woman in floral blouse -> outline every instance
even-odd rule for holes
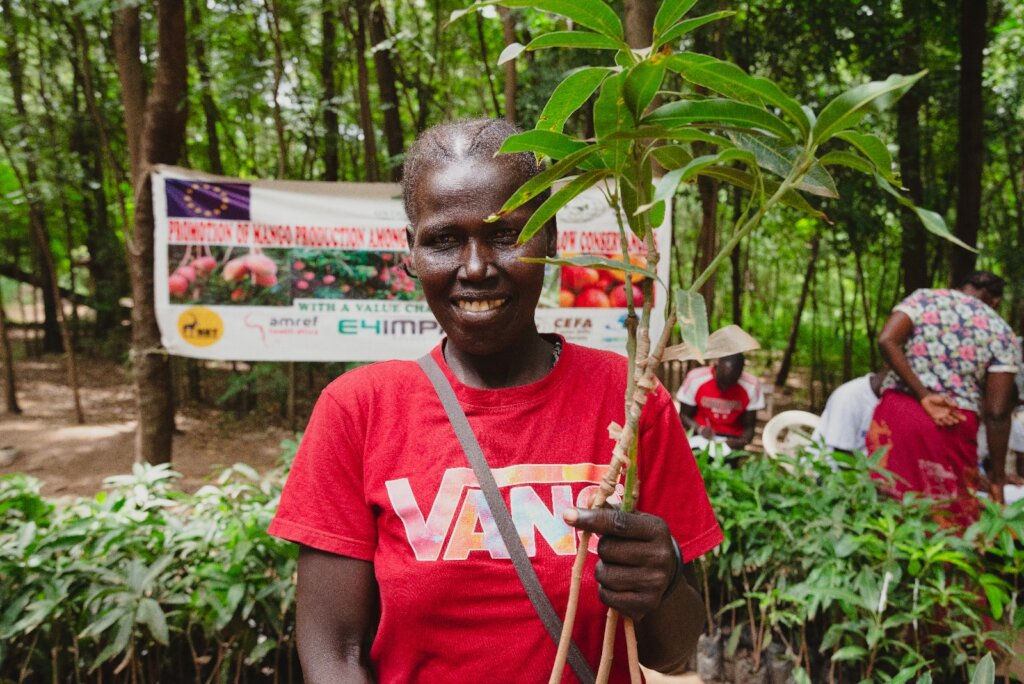
[[[897,497],[911,490],[944,502],[950,522],[965,526],[977,518],[979,506],[974,494],[980,483],[977,460],[979,414],[985,422],[991,465],[989,476],[992,497],[1001,502],[1015,377],[1021,362],[1016,338],[1008,324],[994,311],[1003,293],[1003,280],[989,272],[980,271],[970,274],[959,289],[919,289],[896,306],[879,336],[880,351],[893,370],[884,381],[882,399],[876,409],[866,442],[869,453],[885,447],[881,465],[896,475],[892,490]]]

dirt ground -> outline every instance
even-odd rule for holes
[[[72,395],[66,385],[66,371],[61,357],[47,356],[40,359],[24,359],[16,364],[18,400],[23,413],[17,417],[0,413],[0,448],[13,447],[21,455],[10,465],[0,465],[0,475],[19,472],[41,479],[45,496],[91,496],[100,490],[107,476],[130,472],[133,463],[134,415],[134,393],[128,369],[113,362],[82,358],[80,364],[81,399],[86,421],[83,426],[75,423]],[[280,442],[292,434],[284,427],[267,423],[264,414],[241,415],[211,407],[185,408],[179,412],[173,451],[173,468],[183,474],[182,487],[193,491],[223,466],[242,461],[262,471],[274,465],[280,453]]]

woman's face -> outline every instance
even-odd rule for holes
[[[535,334],[534,312],[542,289],[544,265],[521,261],[520,257],[554,256],[555,242],[554,231],[541,230],[525,245],[516,245],[518,234],[533,212],[533,206],[523,206],[493,223],[485,222],[525,180],[510,163],[496,160],[443,163],[424,169],[413,197],[418,219],[411,239],[412,263],[419,278],[427,301],[451,344],[460,350],[475,355],[486,355],[506,350]]]

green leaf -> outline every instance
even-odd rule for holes
[[[662,126],[639,126],[638,128],[617,132],[607,137],[609,141],[621,139],[627,139],[632,140],[636,139],[645,140],[659,138],[668,141],[687,143],[699,141],[722,147],[735,147],[734,143],[728,139],[705,131],[690,127],[676,128],[670,128]]]
[[[650,184],[650,165],[646,165],[647,179],[634,179],[627,175],[622,175],[618,177],[617,189],[620,207],[630,229],[641,241],[645,236],[644,232],[645,224],[638,215],[650,207],[640,208],[640,196],[634,182]]]
[[[890,153],[886,145],[881,139],[874,135],[848,130],[840,132],[836,136],[852,145],[866,157],[877,169],[879,173],[891,183],[898,184],[899,180],[893,169],[893,161]]]
[[[635,124],[635,119],[625,100],[623,93],[624,83],[629,72],[623,72],[607,79],[602,86],[593,108],[593,117],[595,136],[598,141],[607,144],[607,151],[601,154],[607,166],[622,173],[628,161],[631,141],[620,139],[610,142],[603,140],[606,136],[625,129],[632,128]]]
[[[909,681],[918,671],[922,665],[914,665],[900,670],[887,684],[904,684]]]
[[[106,645],[96,658],[89,670],[90,674],[105,662],[118,655],[123,652],[126,648],[133,631],[134,623],[133,617],[130,612],[125,611],[119,619],[114,637]]]
[[[677,145],[669,145],[667,146],[659,147],[652,151],[652,155],[666,170],[674,170],[683,167],[692,161],[693,157],[687,149]]]
[[[665,60],[669,69],[680,73],[684,79],[730,98],[743,102],[757,105],[768,104],[776,107],[784,113],[797,125],[804,136],[811,130],[811,124],[809,118],[797,101],[782,91],[777,84],[768,79],[749,75],[736,65],[707,55],[692,53],[683,53],[669,57]]]
[[[650,203],[638,207],[634,213],[639,213],[650,209],[653,205],[673,197],[680,183],[685,182],[700,174],[706,167],[716,164],[739,160],[748,163],[753,163],[753,157],[747,152],[731,148],[714,155],[705,155],[691,160],[685,166],[671,171],[660,180]]]
[[[779,118],[760,107],[727,99],[710,99],[708,100],[671,102],[659,107],[645,117],[641,122],[647,124],[660,124],[673,127],[689,124],[705,124],[720,128],[731,126],[760,129],[773,133],[788,142],[794,142],[793,133],[789,126]]]
[[[246,656],[245,661],[246,665],[251,666],[259,664],[265,656],[278,646],[278,642],[274,639],[270,638],[266,638],[262,641],[258,642]]]
[[[488,220],[494,220],[507,213],[532,200],[558,180],[576,168],[580,162],[601,150],[603,146],[598,144],[589,146],[568,155],[532,178],[515,191],[498,212]]]
[[[555,216],[558,211],[579,194],[592,186],[601,179],[610,175],[610,171],[606,169],[596,169],[577,176],[553,194],[538,207],[522,229],[518,239],[518,244],[523,244],[530,240],[545,224]]]
[[[736,131],[729,134],[738,147],[752,153],[757,161],[758,165],[784,179],[789,176],[802,153],[801,146],[787,146],[770,137]],[[839,197],[833,178],[820,163],[813,163],[796,187],[811,194],[831,198]]]
[[[883,110],[900,97],[915,83],[924,76],[926,70],[910,76],[893,75],[884,81],[874,81],[855,87],[832,100],[820,113],[812,131],[812,139],[814,143],[820,145],[826,142],[839,132],[851,128],[868,114]]]
[[[909,208],[918,216],[926,230],[963,248],[976,253],[977,249],[965,243],[954,235],[949,229],[942,216],[935,212],[918,207],[911,200],[900,193],[887,181],[880,175],[876,173],[875,178],[880,187],[897,199],[899,203]]]
[[[701,294],[680,288],[676,288],[675,294],[677,322],[680,328],[682,342],[691,348],[699,361],[703,362],[703,356],[707,348],[709,332],[708,321],[705,301]]]
[[[734,161],[740,161],[752,165],[756,164],[754,155],[748,151],[732,148],[720,151],[716,154],[704,155],[695,158],[682,169],[681,182],[685,182],[694,178],[698,175],[701,175],[705,168],[714,165],[728,163]]]
[[[142,581],[142,588],[145,590],[151,590],[153,584],[159,577],[163,575],[167,567],[174,561],[174,557],[170,555],[163,555],[147,569]]]
[[[685,168],[678,168],[665,175],[658,183],[652,199],[652,203],[665,200],[674,196],[684,172]]]
[[[499,150],[499,154],[530,152],[547,156],[553,159],[561,159],[585,147],[586,143],[559,132],[543,130],[533,130],[513,135],[506,139]]]
[[[500,4],[509,8],[525,7],[557,14],[570,19],[574,22],[609,37],[623,40],[623,29],[622,24],[614,10],[601,0],[500,0],[500,2],[486,4]]]
[[[606,257],[595,255],[580,255],[571,257],[537,258],[524,258],[520,260],[532,263],[540,263],[564,266],[590,267],[599,269],[623,271],[638,274],[653,280],[657,277],[654,271],[634,264]]]
[[[756,191],[755,179],[752,175],[744,171],[730,167],[712,166],[702,170],[702,175],[713,177],[749,191]],[[814,207],[798,192],[791,190],[780,199],[783,204],[815,218],[828,222],[827,216],[822,212]],[[766,179],[763,184],[766,194],[773,194],[780,184]]]
[[[696,3],[696,0],[663,0],[654,20],[653,30],[655,39],[683,17]]]
[[[523,45],[517,42],[514,42],[507,45],[500,54],[497,61],[497,65],[502,65],[507,62],[513,60],[527,48]]]
[[[993,658],[990,653],[986,653],[986,655],[979,661],[972,678],[971,684],[994,684],[995,680],[995,667]]]
[[[639,119],[655,97],[662,83],[666,68],[663,60],[645,60],[628,71],[623,88],[623,96],[635,119]]]
[[[677,39],[690,32],[708,23],[734,15],[734,11],[721,11],[687,20],[674,25],[658,38],[653,47],[655,51],[670,42]]]
[[[626,104],[623,94],[624,83],[629,72],[623,72],[607,79],[602,86],[601,91],[594,105],[594,126],[596,138],[600,141],[606,136],[634,125],[634,118],[630,109]]]
[[[831,660],[834,662],[838,661],[862,659],[868,654],[868,651],[862,647],[854,645],[850,645],[839,649],[832,655]]]
[[[538,119],[536,129],[541,130],[562,131],[566,120],[588,100],[612,70],[604,67],[586,67],[570,73],[554,90]]]
[[[169,644],[169,636],[167,622],[163,611],[158,603],[153,598],[143,598],[139,604],[136,619],[139,622],[146,625],[153,638],[159,643],[165,646]]]
[[[802,667],[798,667],[792,672],[792,676],[796,684],[812,684],[811,680],[809,676],[806,671]]]
[[[531,51],[548,48],[561,47],[593,49],[606,49],[617,50],[628,49],[628,45],[618,40],[604,35],[580,31],[554,31],[537,37],[527,44],[526,50]]]
[[[878,171],[874,165],[869,161],[861,156],[851,152],[839,150],[835,150],[821,157],[818,162],[823,166],[833,166],[838,165],[853,169],[870,176],[874,176]]]

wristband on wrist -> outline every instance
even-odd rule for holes
[[[672,576],[663,594],[663,598],[673,592],[677,587],[683,577],[683,560],[680,548],[674,537],[670,535],[671,543],[675,559],[675,564]]]

